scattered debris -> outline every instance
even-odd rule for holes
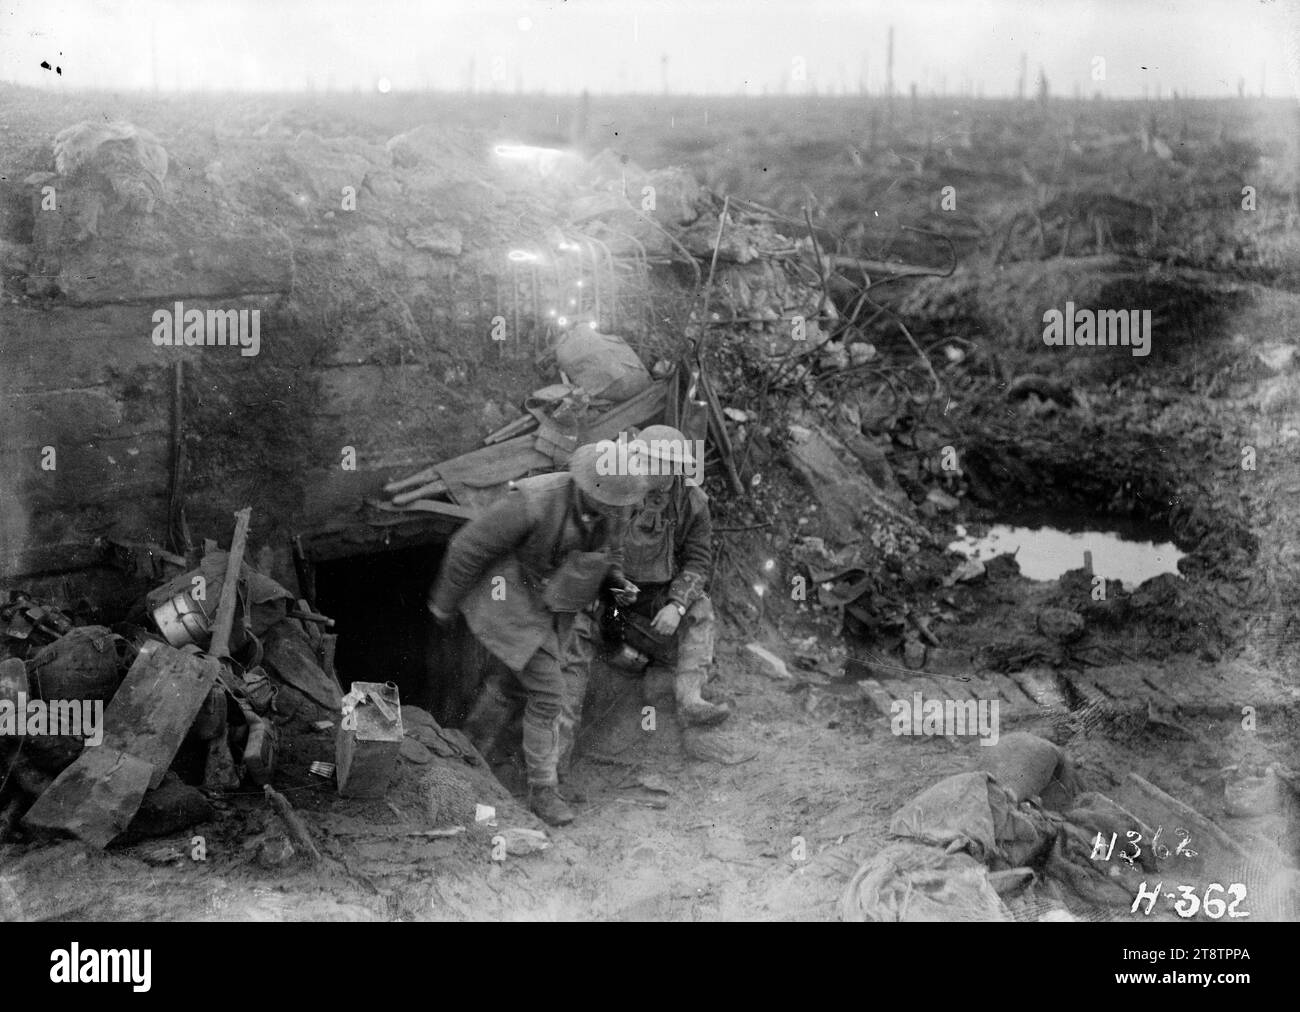
[[[757,643],[748,643],[746,649],[765,663],[765,670],[773,679],[781,681],[793,680],[794,676],[790,672],[784,661]]]
[[[504,838],[505,851],[509,856],[524,856],[544,851],[550,848],[552,844],[545,832],[539,830],[511,827],[499,831],[498,835]]]
[[[183,740],[218,677],[219,665],[214,659],[155,642],[143,649],[104,712],[103,744],[83,751],[41,796],[24,817],[24,825],[34,829],[67,832],[101,848],[126,829],[141,804],[146,789],[159,787]]]
[[[943,512],[952,512],[960,506],[960,500],[954,496],[938,488],[931,488],[926,494],[926,502],[933,505]]]
[[[320,863],[322,856],[304,822],[284,795],[274,790],[269,784],[263,788],[265,795],[286,826],[290,837],[298,850],[307,856],[312,864]]]
[[[943,587],[951,587],[958,583],[971,583],[987,576],[987,571],[984,563],[976,559],[969,559],[957,565],[951,573],[943,579]]]

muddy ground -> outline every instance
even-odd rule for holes
[[[1295,356],[1300,310],[1292,260],[1296,192],[1278,183],[1272,230],[1222,212],[1241,187],[1233,178],[1208,212],[1204,192],[1184,201],[1180,227],[1160,250],[1122,250],[1140,262],[1095,259],[1047,221],[1052,255],[1014,221],[1036,187],[998,181],[1016,168],[1006,137],[1025,125],[1010,115],[973,121],[992,141],[947,160],[980,163],[978,184],[1006,206],[970,214],[970,241],[954,278],[890,286],[944,387],[940,400],[867,417],[867,383],[832,382],[828,404],[805,392],[780,406],[834,418],[841,402],[856,405],[861,432],[882,440],[890,469],[928,535],[874,586],[867,625],[813,603],[754,597],[769,558],[788,582],[794,544],[814,499],[771,447],[757,451],[745,476],[762,475],[762,492],[717,506],[723,532],[715,589],[723,617],[713,691],[734,703],[721,762],[691,758],[667,705],[645,730],[640,683],[609,671],[600,682],[572,782],[587,798],[544,852],[495,860],[493,839],[505,828],[537,825],[484,770],[466,766],[483,803],[497,806],[497,826],[475,825],[456,837],[433,838],[420,783],[429,765],[405,760],[387,802],[349,802],[303,772],[311,760],[333,758],[332,734],[302,732],[290,742],[282,787],[318,834],[324,864],[266,867],[257,859],[262,834],[277,830],[256,793],[219,798],[214,820],[179,835],[90,852],[76,845],[8,845],[0,853],[0,902],[20,919],[507,919],[834,920],[848,879],[889,840],[888,819],[906,800],[947,775],[979,767],[987,751],[973,738],[898,738],[859,684],[868,677],[904,695],[917,678],[1041,674],[1056,691],[1055,700],[1004,715],[1001,731],[1034,730],[1068,749],[1087,786],[1143,815],[1145,800],[1125,778],[1135,772],[1214,820],[1247,851],[1255,920],[1295,918],[1296,800],[1288,790],[1245,815],[1240,788],[1272,763],[1299,770],[1295,603],[1300,593],[1300,367]],[[1187,551],[1181,574],[1093,597],[1091,581],[1077,570],[1050,584],[1026,580],[1008,563],[970,584],[943,585],[961,559],[942,551],[958,522],[973,530],[1021,511],[1047,511],[1096,530],[1138,520]],[[889,145],[868,137],[849,159],[836,117],[805,122],[804,157],[836,168],[819,179],[793,161],[765,198],[789,211],[798,177],[820,191],[827,225],[848,232],[861,210],[851,187],[879,193],[899,153],[942,151],[931,129]],[[1039,341],[1041,307],[1086,291],[1110,304],[1172,306],[1149,361],[1121,350],[1074,349],[1067,361]],[[758,169],[735,145],[759,133],[760,116],[729,136],[716,115],[712,131],[648,139],[649,126],[634,123],[631,146],[651,165],[656,143],[716,181],[730,157],[742,182]],[[909,667],[900,605],[926,618],[934,637],[918,669]],[[1108,155],[1092,156],[1093,187],[1131,193],[1132,166]],[[1047,374],[1067,386],[1069,398],[1008,396],[1016,376]],[[867,332],[892,361],[913,354],[883,322]],[[1056,156],[1046,137],[1019,153],[1037,175]],[[744,647],[756,641],[786,660],[791,677],[780,677]],[[1055,636],[1043,614],[1077,613],[1083,624],[1068,637]],[[962,472],[946,478],[935,462],[944,446],[956,447]],[[1214,135],[1214,110],[1194,109],[1192,134]],[[1191,869],[1200,882],[1235,870],[1221,862]],[[955,495],[955,508],[924,506],[936,486]],[[1279,158],[1280,133],[1261,129],[1260,148]],[[931,158],[932,180],[904,179],[920,193],[945,178]],[[1142,917],[1100,908],[1076,917]],[[202,836],[207,860],[190,860],[195,836]],[[497,771],[514,788],[517,772],[507,760]],[[727,390],[731,403],[748,403],[745,390]],[[938,213],[929,206],[912,219],[929,223]],[[866,152],[869,168],[845,183]]]

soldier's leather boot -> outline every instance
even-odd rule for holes
[[[703,671],[679,671],[676,676],[674,685],[678,717],[686,726],[713,726],[721,723],[729,717],[731,712],[729,706],[711,703],[703,699],[701,693],[706,676]]]
[[[730,708],[725,704],[716,704],[702,700],[696,702],[689,702],[678,705],[678,713],[683,722],[689,726],[714,726],[725,721],[731,714]]]
[[[573,811],[560,795],[555,785],[530,785],[528,796],[529,809],[544,822],[552,826],[563,826],[573,822],[575,816]]]

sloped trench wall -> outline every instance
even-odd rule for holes
[[[180,421],[185,515],[194,537],[227,538],[235,508],[253,506],[252,544],[277,546],[276,577],[292,582],[284,541],[292,532],[347,523],[364,499],[401,471],[465,451],[516,415],[515,406],[548,377],[538,367],[559,315],[597,311],[638,344],[649,330],[648,266],[615,262],[591,243],[567,242],[558,186],[495,167],[486,144],[422,128],[382,145],[314,135],[167,138],[171,163],[162,198],[151,211],[115,205],[100,179],[86,173],[56,178],[39,156],[7,174],[0,197],[6,296],[0,306],[0,474],[0,575],[7,579],[86,564],[96,537],[168,543],[176,367],[183,369]],[[258,348],[155,345],[156,311],[256,310],[260,315]],[[543,253],[523,264],[508,256],[516,248]]]

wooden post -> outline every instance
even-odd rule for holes
[[[234,617],[238,596],[238,589],[252,507],[246,507],[235,514],[236,523],[208,654],[220,660],[228,659]],[[232,790],[238,787],[239,781],[228,744],[224,706],[225,686],[219,685],[212,690],[217,694],[222,716],[220,730],[208,743],[208,751],[204,777],[204,786],[213,790]]]
[[[228,657],[236,603],[239,578],[242,566],[251,516],[251,507],[246,507],[235,514],[237,521],[228,558],[227,568],[214,624],[212,637],[208,653],[218,658]]]

